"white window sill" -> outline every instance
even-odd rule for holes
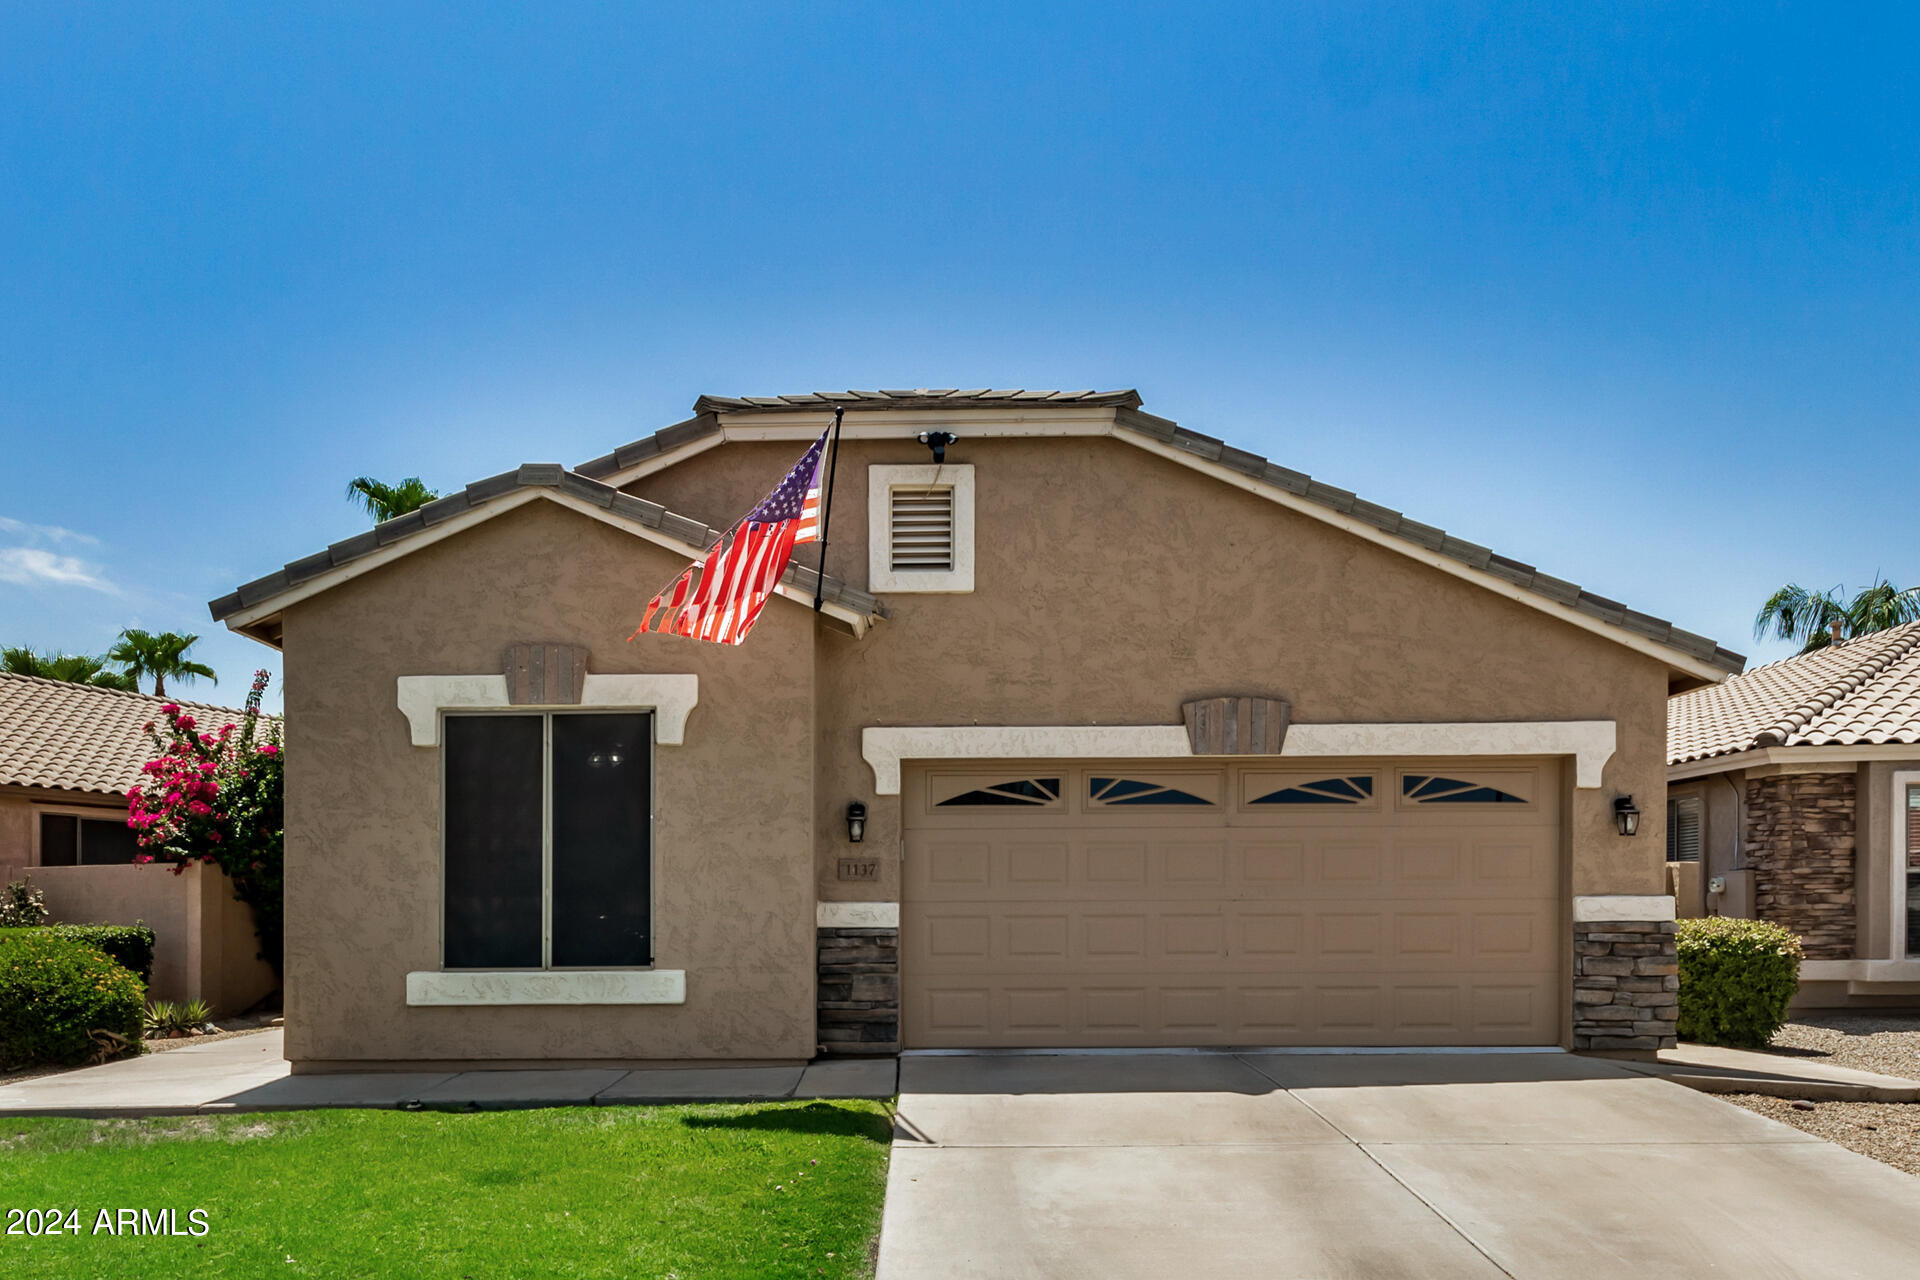
[[[407,1004],[411,1006],[640,1005],[685,1004],[685,970],[650,970],[602,970],[463,972],[417,971],[407,974]]]

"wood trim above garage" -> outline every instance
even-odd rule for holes
[[[1603,770],[1616,748],[1616,726],[1613,720],[1572,721],[1408,724],[1294,724],[1288,729],[1280,755],[1286,757],[1391,756],[1571,756],[1575,764],[1575,787],[1585,789],[1600,788]],[[870,726],[862,730],[862,755],[873,770],[877,795],[899,795],[902,760],[1123,758],[1160,759],[1196,757],[1185,725],[1101,726],[975,726]]]

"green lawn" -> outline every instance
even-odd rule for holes
[[[868,1248],[878,1229],[891,1124],[885,1105],[866,1101],[582,1108],[472,1114],[336,1111],[118,1121],[0,1119],[0,1232],[13,1208],[79,1209],[81,1234],[34,1238],[0,1233],[0,1276],[15,1280],[37,1277],[439,1277],[512,1280],[528,1277],[836,1277],[868,1275]],[[93,1234],[99,1210],[168,1209],[188,1231],[190,1209],[205,1209],[208,1230],[201,1238]]]

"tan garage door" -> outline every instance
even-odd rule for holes
[[[1137,763],[1042,762],[908,770],[902,794],[906,831],[901,935],[904,1039],[908,1047],[1271,1045],[1555,1044],[1561,1029],[1560,767],[1551,760],[1452,761],[1145,767]]]

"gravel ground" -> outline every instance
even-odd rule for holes
[[[1920,1104],[1823,1101],[1809,1102],[1759,1095],[1722,1095],[1726,1100],[1912,1174],[1920,1176]],[[1784,1057],[1820,1060],[1834,1065],[1920,1080],[1920,1016],[1868,1013],[1808,1014],[1786,1026],[1773,1038],[1769,1051]]]
[[[1725,1100],[1915,1175],[1920,1175],[1920,1104],[1824,1101],[1799,1104],[1811,1110],[1796,1110],[1793,1100],[1761,1095],[1719,1095]]]
[[[1786,1056],[1816,1058],[1839,1066],[1920,1080],[1920,1014],[1835,1013],[1823,1015],[1808,1015],[1786,1025],[1772,1040],[1771,1050]]]

